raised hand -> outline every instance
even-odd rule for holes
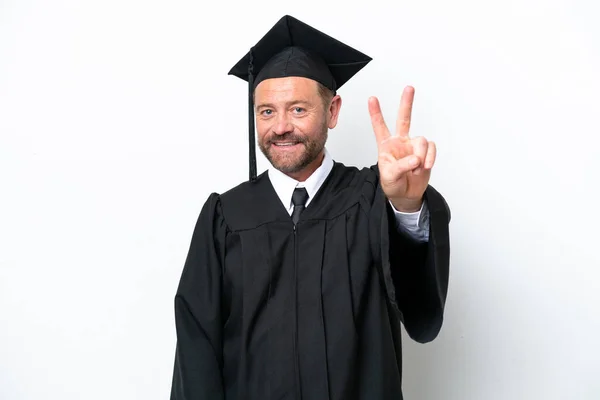
[[[414,96],[414,88],[408,85],[403,91],[396,124],[396,135],[391,135],[382,114],[378,99],[374,97],[369,98],[368,107],[378,147],[378,164],[382,189],[397,210],[404,212],[414,212],[420,209],[425,191],[428,185],[432,168],[434,164],[436,155],[436,145],[423,137],[410,138],[409,134]]]

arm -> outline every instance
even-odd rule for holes
[[[397,227],[397,212],[383,191],[381,186],[377,187],[371,211],[371,235],[374,240],[372,244],[376,262],[380,265],[380,272],[386,292],[389,307],[399,318],[411,338],[420,343],[430,342],[437,337],[442,325],[448,285],[450,251],[449,250],[449,234],[450,210],[445,200],[437,190],[428,184],[423,200],[429,215],[425,229],[429,232],[427,241],[418,240]],[[374,182],[380,181],[379,167],[373,166]]]
[[[224,225],[217,212],[217,195],[213,193],[203,207],[194,230],[188,254],[184,266],[175,298],[175,318],[177,342],[171,393],[171,400],[183,400],[224,399],[221,371],[223,363],[222,355],[221,286],[221,270],[222,252],[219,240],[224,233]]]
[[[390,225],[389,234],[390,242],[389,251],[391,275],[397,302],[407,332],[412,339],[418,342],[423,343],[431,341],[437,337],[443,322],[443,316],[448,286],[450,249],[449,242],[449,233],[450,211],[443,197],[433,187],[429,186],[425,193],[430,215],[428,225],[429,241],[417,241]],[[395,214],[390,204],[388,208],[388,220],[395,225]]]
[[[437,152],[435,143],[423,137],[413,138],[409,135],[414,94],[414,88],[408,85],[403,92],[398,113],[395,135],[392,135],[385,122],[377,98],[373,97],[369,99],[369,111],[378,146],[378,178],[380,182],[381,191],[387,200],[379,237],[381,245],[382,272],[388,295],[389,301],[400,314],[409,335],[415,340],[422,343],[433,340],[438,334],[441,328],[448,283],[449,261],[449,240],[448,227],[450,220],[450,211],[443,197],[429,185],[429,181]],[[430,215],[428,240],[423,242],[412,240],[396,228],[395,214],[393,209],[409,212],[418,211],[423,202],[426,202]]]

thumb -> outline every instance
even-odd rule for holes
[[[419,166],[420,162],[419,157],[413,155],[409,155],[409,156],[396,160],[391,170],[393,174],[395,179],[398,179],[409,171],[413,170]]]

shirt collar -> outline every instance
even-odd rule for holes
[[[292,198],[293,192],[296,187],[303,187],[307,190],[309,197],[307,201],[306,206],[308,205],[316,194],[331,171],[334,164],[333,159],[325,147],[324,154],[324,158],[321,164],[309,178],[305,182],[300,182],[288,176],[275,168],[271,165],[268,169],[268,176],[277,194],[285,207],[289,211],[293,209]]]

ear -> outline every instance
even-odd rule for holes
[[[328,115],[329,119],[328,124],[329,129],[334,129],[337,124],[338,119],[342,103],[341,96],[337,95],[332,98],[328,111]]]

